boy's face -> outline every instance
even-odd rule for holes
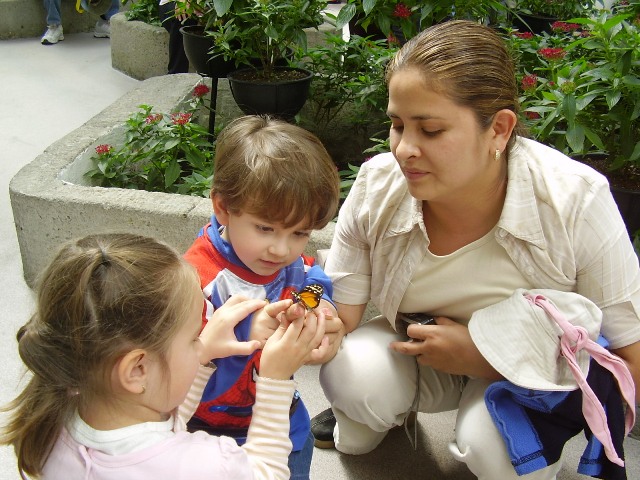
[[[240,259],[250,270],[259,275],[268,276],[291,264],[301,255],[309,240],[311,232],[307,227],[306,221],[289,228],[285,228],[280,224],[269,223],[254,215],[246,213],[235,214],[224,211],[216,212],[216,217],[220,223],[225,226],[223,238],[229,242]]]

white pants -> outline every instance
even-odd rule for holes
[[[337,450],[347,454],[365,454],[376,448],[392,427],[402,424],[414,404],[417,381],[419,376],[419,399],[416,409],[421,412],[434,413],[458,409],[456,424],[456,441],[450,444],[449,449],[455,458],[466,463],[471,472],[480,479],[493,480],[497,479],[554,480],[561,466],[560,462],[527,475],[518,476],[512,466],[502,438],[493,423],[484,402],[484,394],[488,381],[446,374],[424,366],[417,367],[416,357],[403,355],[391,350],[388,344],[398,338],[386,319],[378,316],[345,337],[336,357],[320,369],[320,381],[325,394],[331,405],[337,421],[334,437]]]

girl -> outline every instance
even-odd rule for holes
[[[291,304],[289,300],[266,305],[265,301],[233,297],[218,309],[201,333],[202,296],[196,271],[171,248],[150,238],[126,234],[92,235],[63,246],[40,280],[36,314],[18,333],[20,356],[33,375],[23,392],[5,409],[13,413],[0,441],[15,446],[21,477],[122,479],[127,478],[288,478],[287,459],[292,447],[289,438],[289,409],[295,387],[290,377],[306,360],[325,351],[328,344],[324,336],[324,317],[285,321],[264,346],[261,377],[257,379],[256,401],[247,443],[239,448],[233,439],[184,431],[190,412],[177,412],[196,376],[206,379],[213,369],[206,367],[214,357],[249,354],[260,346],[258,341],[238,342],[233,333],[234,326],[251,312],[263,308],[256,315],[280,316]]]

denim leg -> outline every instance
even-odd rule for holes
[[[43,0],[44,6],[46,13],[46,19],[47,25],[61,25],[61,0]]]
[[[310,474],[310,469],[313,452],[313,444],[314,438],[310,432],[302,450],[290,453],[288,464],[290,471],[290,478],[300,480],[309,480]]]
[[[112,0],[111,2],[111,6],[110,8],[105,15],[105,19],[108,20],[119,11],[120,4],[120,0]]]

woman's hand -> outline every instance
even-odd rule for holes
[[[328,348],[328,339],[325,335],[325,315],[320,311],[317,316],[312,312],[305,312],[291,322],[284,313],[280,315],[281,324],[265,344],[261,357],[260,376],[276,379],[288,379],[304,364],[314,357],[324,357]],[[292,310],[287,315],[296,310]]]
[[[462,375],[498,380],[501,376],[480,353],[473,342],[467,327],[445,317],[436,317],[436,325],[409,325],[407,332],[412,340],[405,342],[391,342],[390,347],[395,351],[403,354],[416,356],[418,363],[430,366],[435,369],[449,374]]]

